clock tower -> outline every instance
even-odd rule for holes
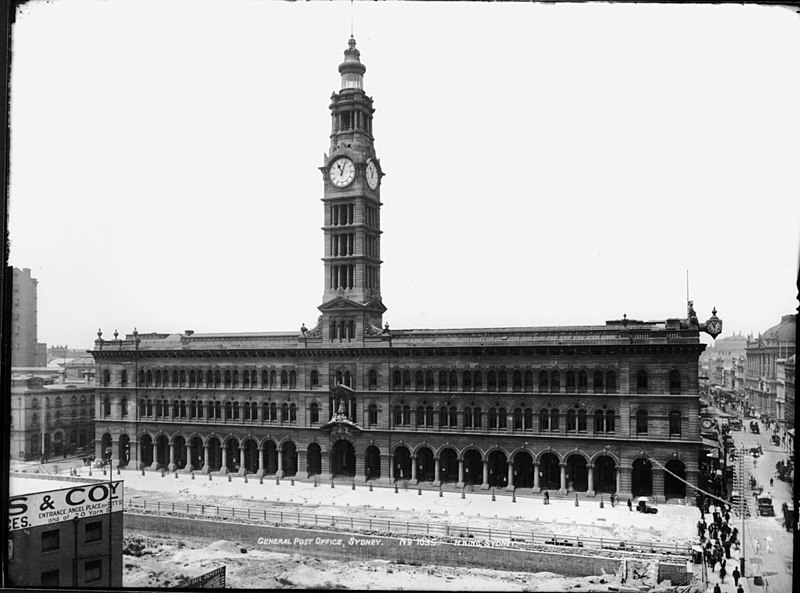
[[[324,190],[324,289],[320,330],[324,341],[352,342],[361,341],[366,336],[378,335],[382,324],[382,315],[385,310],[380,293],[380,185],[383,174],[375,152],[372,131],[373,112],[372,99],[363,92],[363,78],[366,68],[361,62],[355,39],[351,37],[339,68],[341,76],[341,90],[331,96],[331,124],[330,147],[321,168]]]

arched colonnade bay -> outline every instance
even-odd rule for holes
[[[575,492],[591,495],[603,493],[664,498],[686,498],[687,492],[683,479],[691,478],[686,464],[676,452],[660,463],[654,463],[644,455],[621,461],[617,454],[604,447],[593,450],[519,447],[512,449],[496,446],[485,448],[473,445],[458,447],[448,443],[440,445],[399,441],[390,445],[377,445],[360,439],[331,437],[306,444],[298,443],[290,437],[279,439],[251,436],[148,433],[140,433],[136,449],[138,460],[131,455],[132,440],[124,433],[113,443],[108,432],[100,438],[103,451],[116,444],[120,449],[118,457],[122,466],[133,464],[140,468],[246,475],[328,479],[335,478],[350,478],[362,481],[425,483],[458,487],[525,489],[565,494]]]

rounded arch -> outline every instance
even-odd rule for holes
[[[449,483],[458,481],[458,456],[454,447],[448,445],[444,445],[437,450],[436,454],[440,461],[440,472],[437,478],[440,482]]]
[[[405,443],[401,442],[394,445],[391,449],[391,456],[393,465],[394,479],[399,480],[410,479],[411,475],[411,466],[412,462],[410,449]]]
[[[355,476],[355,451],[352,441],[345,439],[338,439],[332,446],[330,452],[330,461],[331,473],[334,477],[337,476],[350,477]]]
[[[631,488],[633,496],[649,496],[653,494],[652,464],[646,456],[639,455],[632,463],[631,478]]]
[[[566,470],[567,486],[568,490],[584,492],[588,491],[588,457],[581,451],[571,451],[566,457]]]
[[[306,464],[307,462],[307,471],[309,476],[321,474],[322,464],[322,451],[319,443],[313,442],[307,446]]]
[[[431,446],[427,444],[423,444],[418,446],[414,449],[413,454],[416,460],[417,470],[416,476],[419,481],[432,482],[436,479],[435,472],[435,463],[434,454]]]
[[[617,492],[616,483],[618,463],[613,455],[603,452],[592,457],[592,463],[594,467],[594,487],[596,492],[603,492],[610,493]]]
[[[372,444],[365,449],[364,456],[364,468],[366,480],[379,479],[381,476],[381,456],[379,447]]]
[[[483,480],[483,455],[479,449],[473,445],[463,448],[460,459],[463,459],[464,469],[464,482],[467,484],[482,484]]]
[[[540,485],[544,490],[553,489],[560,489],[561,485],[560,474],[561,469],[560,467],[562,462],[557,452],[550,450],[544,450],[538,457],[539,470],[541,478]]]
[[[483,460],[488,461],[491,454],[498,451],[501,452],[508,460],[510,457],[509,452],[503,447],[498,444],[495,444],[486,449],[483,454]]]
[[[686,498],[686,466],[680,459],[671,459],[664,466],[667,471],[664,471],[664,495],[666,499],[675,498]]]
[[[228,434],[221,439],[221,443],[224,448],[227,448],[232,441],[238,447],[241,443],[239,438],[232,434]]]
[[[589,456],[588,461],[592,464],[596,464],[599,458],[605,456],[609,457],[616,465],[620,465],[620,459],[613,451],[609,450],[601,450]]]
[[[514,450],[512,459],[514,482],[514,487],[528,488],[532,488],[534,483],[534,477],[533,454],[524,447],[521,447]]]

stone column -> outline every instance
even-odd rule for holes
[[[284,477],[283,464],[283,450],[282,448],[277,451],[277,467],[276,478],[280,479]]]
[[[321,457],[320,455],[321,462],[320,475],[319,477],[320,481],[329,482],[332,477],[330,465],[330,450],[321,450]]]
[[[167,472],[173,472],[176,466],[175,461],[175,455],[177,446],[174,441],[168,444],[169,450],[169,462],[167,468]]]
[[[588,486],[586,494],[587,496],[591,497],[595,496],[594,485],[594,476],[593,471],[594,467],[593,464],[587,464],[588,480]]]
[[[563,495],[567,495],[566,471],[566,463],[559,463],[560,471],[560,485],[559,494]]]
[[[389,481],[390,483],[394,483],[395,479],[395,474],[394,470],[395,464],[394,456],[393,454],[389,454],[388,456],[389,460]]]
[[[356,452],[354,446],[355,464],[355,479],[357,482],[364,483],[366,482],[366,472],[365,455],[360,455]]]
[[[511,491],[515,490],[514,483],[513,466],[513,462],[510,458],[507,463],[508,464],[507,485],[506,490]]]
[[[223,445],[225,446],[221,445],[220,449],[221,455],[221,466],[219,471],[221,475],[226,475],[229,470],[227,466],[228,458],[228,453],[227,444]]]
[[[464,488],[464,462],[463,458],[458,458],[458,479],[457,488]]]
[[[533,492],[537,493],[541,492],[539,472],[540,463],[534,461],[533,466],[533,471],[534,479],[533,488]]]
[[[238,460],[239,464],[239,469],[236,474],[242,476],[246,474],[244,450],[240,443],[238,448],[239,454]]]
[[[619,489],[617,493],[620,502],[626,502],[627,499],[632,497],[632,467],[620,467],[618,479],[619,485]]]
[[[409,482],[410,484],[414,485],[418,483],[417,474],[417,458],[415,455],[411,457],[411,478]]]
[[[209,461],[209,451],[208,453],[209,445],[204,443],[203,447],[204,451],[203,458],[203,466],[201,470],[201,474],[206,474],[210,472]]]
[[[112,453],[110,466],[112,470],[118,466],[119,462],[119,442],[112,437],[111,448]],[[62,456],[63,454],[63,448],[67,446],[66,438],[62,442]]]
[[[481,489],[489,489],[488,472],[488,460],[484,459],[482,462],[482,480]]]
[[[308,478],[307,449],[297,449],[297,470],[295,476],[296,479],[300,480],[304,480]]]
[[[617,465],[615,468],[615,491],[618,495],[621,491],[621,474],[620,469]]]
[[[440,459],[437,455],[435,458],[435,468],[433,486],[437,486],[437,487],[441,485],[440,468]]]
[[[652,494],[656,502],[660,503],[664,503],[666,499],[665,497],[664,484],[664,470],[654,466],[652,469]]]
[[[186,463],[184,469],[184,473],[190,473],[193,469],[191,454],[191,445],[189,441],[185,441],[185,451]]]
[[[256,473],[257,478],[263,477],[265,473],[264,460],[264,451],[263,447],[259,447],[258,452],[259,457],[258,462],[258,469]]]

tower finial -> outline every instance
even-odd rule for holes
[[[351,33],[350,37],[352,41],[354,37],[353,27],[353,23],[354,19],[353,20],[354,4],[354,0],[351,0]]]

